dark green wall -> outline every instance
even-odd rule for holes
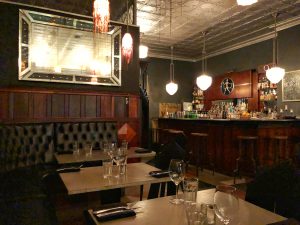
[[[175,80],[178,85],[178,91],[172,97],[167,93],[165,89],[165,85],[169,82],[169,72],[170,60],[166,59],[150,58],[148,68],[148,76],[149,88],[147,91],[149,96],[150,112],[150,118],[158,117],[159,113],[159,103],[181,103],[184,101],[192,102],[192,92],[194,85],[194,62],[174,61],[174,68]]]
[[[10,4],[0,3],[0,15],[2,19],[1,25],[0,40],[0,76],[1,78],[0,87],[22,87],[49,88],[70,89],[79,90],[102,91],[117,92],[132,93],[139,94],[139,61],[138,57],[139,35],[139,27],[129,27],[129,30],[133,37],[134,41],[134,47],[133,60],[127,67],[123,61],[122,72],[122,87],[113,87],[93,85],[55,83],[47,82],[25,81],[18,81],[18,38],[19,32],[18,23],[18,18],[19,12],[17,7]]]
[[[256,69],[260,65],[268,64],[272,62],[272,40],[268,40],[263,42],[246,47],[224,54],[214,57],[208,59],[208,70],[211,76],[216,76],[221,75],[227,72],[234,71],[241,71],[251,69]],[[284,68],[288,71],[300,70],[300,25],[293,27],[279,32],[278,40],[279,46],[279,65]],[[282,87],[280,82],[278,86],[278,104],[279,108],[284,108],[284,105],[287,104],[289,108],[293,108],[296,114],[300,115],[300,102],[282,102]],[[201,60],[195,64],[196,75],[201,72]]]

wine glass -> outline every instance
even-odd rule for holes
[[[121,166],[125,164],[127,158],[127,154],[126,150],[121,148],[118,148],[112,151],[112,156],[113,162],[117,165],[118,169],[118,175],[117,173],[116,177],[120,177],[118,176],[125,173],[122,171],[121,170]]]
[[[185,165],[184,161],[176,159],[172,159],[170,162],[169,167],[169,174],[170,178],[174,183],[176,186],[176,197],[170,200],[171,203],[175,204],[179,204],[183,203],[183,199],[178,199],[178,186],[181,181],[183,181],[185,174]]]
[[[239,205],[239,201],[237,196],[236,195],[236,188],[232,186],[228,185],[218,185],[217,184],[216,189],[214,196],[214,210],[217,216],[221,221],[224,225],[228,224],[235,219],[238,215]]]

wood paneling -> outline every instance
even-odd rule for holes
[[[270,144],[270,138],[276,135],[284,135],[288,136],[288,151],[293,155],[295,146],[300,140],[300,121],[280,121],[272,120],[268,121],[234,120],[194,120],[158,119],[159,128],[165,129],[163,128],[183,130],[185,134],[190,142],[187,146],[192,146],[190,135],[191,132],[195,132],[208,133],[208,145],[207,152],[215,156],[214,159],[216,170],[226,174],[232,175],[236,165],[236,160],[238,156],[238,145],[237,136],[258,136],[258,141],[257,146],[259,162],[260,166],[269,164],[265,163],[264,156],[269,153],[271,154],[273,150]],[[272,158],[271,156],[271,162],[273,164]]]
[[[123,127],[122,135],[124,135],[130,139],[131,146],[139,145],[140,141],[140,133],[139,102],[139,96],[135,95],[115,93],[87,92],[83,92],[71,90],[28,89],[5,88],[7,89],[0,89],[0,122],[5,123],[31,123],[64,121],[67,122],[100,121],[116,121],[119,128]]]
[[[79,95],[69,95],[68,98],[68,117],[73,118],[80,118],[81,116],[81,96]]]
[[[9,94],[7,93],[0,93],[0,122],[1,120],[1,119],[6,120],[10,119],[9,118],[9,107],[8,109],[9,101]]]
[[[204,92],[205,100],[205,104],[206,108],[211,108],[211,102],[215,100],[222,100],[240,98],[247,98],[249,103],[249,108],[254,110],[258,110],[258,103],[257,86],[258,78],[256,72],[251,70],[246,70],[248,71],[236,72],[229,73],[221,76],[214,77],[212,85],[208,90]],[[231,78],[234,83],[234,88],[232,92],[228,95],[224,95],[221,90],[221,82],[226,78]]]
[[[137,97],[132,97],[130,98],[129,99],[129,117],[132,118],[138,118],[138,116],[139,110],[138,112],[139,106],[139,98]]]
[[[16,121],[17,120],[28,118],[30,117],[29,114],[29,94],[27,93],[15,93],[12,97],[11,95],[11,99],[13,106],[13,113],[12,111],[13,117]]]
[[[45,119],[47,115],[47,94],[41,94],[38,93],[31,95],[32,99],[31,97],[32,103],[32,107],[30,107],[30,111],[32,111],[32,113],[30,113],[34,119]]]

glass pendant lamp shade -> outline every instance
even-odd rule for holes
[[[267,69],[266,72],[266,76],[269,81],[274,84],[276,84],[282,80],[285,75],[285,69],[282,68],[278,66],[278,52],[277,27],[277,21],[278,13],[274,13],[274,19],[275,23],[274,28],[273,49],[273,67]]]
[[[110,18],[109,3],[109,1],[107,0],[95,0],[93,6],[93,14],[94,28],[94,32],[98,33],[107,32],[108,32],[108,26]]]
[[[173,81],[171,81],[167,84],[166,85],[166,90],[169,95],[173,95],[177,92],[178,88],[178,84]]]
[[[266,71],[266,76],[269,81],[274,84],[276,84],[282,80],[285,74],[285,69],[281,68],[276,66],[271,68]]]
[[[139,58],[144,59],[142,58],[147,58],[148,56],[148,47],[144,45],[140,45],[139,48]]]
[[[198,76],[196,80],[196,83],[199,88],[203,91],[207,90],[211,85],[212,83],[212,77],[204,74],[199,76]]]
[[[125,33],[122,39],[122,53],[125,58],[127,64],[129,64],[131,60],[133,53],[133,41],[132,37],[130,33]]]
[[[257,2],[257,0],[237,0],[237,4],[242,6],[246,6],[251,5]]]

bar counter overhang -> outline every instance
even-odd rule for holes
[[[266,156],[270,155],[273,147],[271,143],[271,137],[278,136],[288,136],[288,144],[287,148],[290,153],[291,158],[295,161],[295,147],[296,143],[300,142],[300,120],[276,119],[278,120],[250,119],[184,119],[158,118],[158,129],[175,129],[184,131],[184,132],[187,137],[193,132],[208,133],[207,149],[208,153],[214,157],[215,169],[220,172],[232,174],[235,168],[238,155],[238,136],[258,136],[257,149],[259,164],[259,166],[270,165],[272,164],[272,159],[266,161]]]

